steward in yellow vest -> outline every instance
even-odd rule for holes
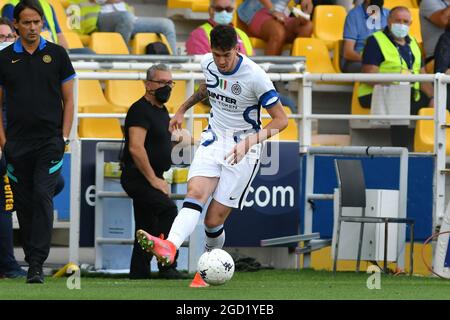
[[[388,25],[384,30],[376,32],[371,36],[367,38],[363,52],[362,63],[362,73],[389,73],[418,74],[425,73],[420,48],[415,38],[409,34],[409,27],[412,22],[411,15],[408,8],[399,6],[392,9],[389,14],[388,19]],[[420,108],[427,107],[433,107],[434,103],[433,94],[433,88],[431,83],[420,83],[416,82],[411,84],[410,113],[417,114]],[[391,137],[393,146],[402,146],[410,148],[411,144],[410,133],[407,126],[397,126],[391,125]],[[359,87],[358,94],[359,103],[364,108],[370,108],[374,83],[361,83]]]
[[[388,19],[388,26],[383,30],[376,32],[371,36],[367,38],[366,44],[363,52],[362,69],[362,73],[392,73],[415,74],[425,73],[422,59],[421,50],[414,36],[408,35],[411,22],[411,15],[408,9],[404,7],[397,7],[390,11]],[[431,83],[422,83],[416,82],[411,84],[411,114],[416,114],[421,107],[433,106],[433,89]],[[369,83],[361,83],[359,87],[358,94],[359,101],[362,107],[366,108],[370,108],[373,89],[373,84]]]

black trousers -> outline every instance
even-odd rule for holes
[[[413,151],[414,137],[414,130],[404,125],[391,125],[391,142],[392,146],[399,147],[406,147],[409,151]],[[420,108],[428,107],[429,100],[430,100],[424,92],[420,91],[420,99],[417,101],[414,100],[414,93],[415,92],[411,91],[410,110],[410,115],[417,115]],[[371,106],[372,94],[359,97],[359,101],[362,108],[370,108]]]
[[[128,195],[132,198],[134,211],[135,225],[136,231],[142,229],[155,236],[163,234],[166,239],[173,222],[177,214],[177,207],[173,201],[166,195],[160,191],[152,187],[142,174],[136,169],[129,169],[125,168],[122,173],[121,180],[121,184]],[[130,266],[130,278],[150,278],[150,263],[153,256],[142,249],[136,239],[135,241]],[[157,265],[160,271],[171,268],[176,268],[176,262],[170,266]]]
[[[7,140],[5,147],[5,153],[7,165],[7,171],[14,196],[14,206],[16,210],[21,233],[26,262],[32,265],[42,265],[47,258],[50,250],[53,221],[53,199],[55,192],[55,188],[59,179],[65,147],[63,136],[51,138],[24,140]]]

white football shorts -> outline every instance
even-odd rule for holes
[[[260,163],[260,157],[262,152],[263,144],[254,145],[247,153],[245,157],[238,163],[233,165],[228,164],[225,158],[236,144],[233,139],[222,137],[213,133],[209,130],[202,132],[201,143],[196,152],[192,163],[189,170],[188,179],[199,176],[208,177],[219,177],[218,184],[213,194],[213,199],[224,205],[229,207],[242,209],[251,184],[259,169]]]

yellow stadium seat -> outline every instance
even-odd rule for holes
[[[68,25],[68,18],[64,8],[60,0],[48,0],[48,1],[52,6],[54,10],[57,17],[60,28],[62,32],[67,32],[71,30],[71,29]]]
[[[145,95],[145,87],[143,81],[139,80],[105,80],[105,97],[110,103],[114,105],[115,112],[126,113],[130,106],[135,102]]]
[[[306,70],[311,73],[336,73],[330,58],[329,53],[326,46],[323,41],[323,40],[315,38],[296,38],[292,46],[292,56],[304,56],[306,59]]]
[[[170,114],[171,113],[175,113],[181,105],[183,103],[186,101],[186,81],[184,80],[177,80],[176,82],[175,80],[175,85],[172,89],[171,95],[169,101],[165,104]]]
[[[356,115],[369,115],[370,113],[370,108],[364,108],[360,105],[358,97],[358,94],[359,82],[355,82],[354,85],[352,97],[351,110],[351,114]]]
[[[209,4],[209,0],[168,0],[167,3],[167,8],[170,9],[190,9],[195,12],[207,12],[208,10]]]
[[[79,121],[79,126],[78,131],[80,138],[110,138],[123,139],[123,135],[119,119],[109,118],[102,119],[94,118],[81,118]],[[85,108],[85,113],[111,113],[114,111],[108,107],[102,106],[93,106]]]
[[[295,119],[289,119],[288,121],[288,125],[282,132],[271,138],[273,140],[280,140],[284,141],[289,140],[298,140],[298,127]],[[270,118],[262,118],[262,127],[265,127],[271,120]],[[288,115],[292,114],[291,110],[287,107],[283,107],[287,115]],[[268,114],[267,110],[264,108],[262,108],[262,115],[267,114]]]
[[[89,47],[98,54],[129,54],[128,48],[120,33],[108,32],[94,32],[91,36]]]
[[[101,85],[99,80],[79,80],[78,95],[78,112],[85,112],[85,108],[94,107],[100,107],[109,109],[113,111],[113,106],[105,99]]]
[[[210,1],[208,0],[194,0],[196,1],[192,1],[192,6],[191,4],[192,11],[197,12],[208,12],[209,6]]]
[[[68,44],[70,50],[71,49],[84,48],[83,44],[80,39],[79,35],[75,32],[70,31],[68,32],[64,32],[63,34]]]
[[[86,34],[79,34],[80,39],[82,42],[84,46],[89,46],[91,40],[91,36]]]
[[[416,125],[414,139],[414,152],[434,152],[434,120],[417,120]],[[418,115],[423,116],[434,116],[434,108],[420,108]],[[449,154],[450,152],[450,130],[446,128],[446,153]],[[446,110],[446,123],[449,124],[450,122],[450,114],[448,110]]]
[[[164,43],[167,47],[169,50],[170,54],[173,54],[172,50],[165,36],[161,34],[151,33],[137,33],[134,37],[130,42],[131,46],[132,54],[145,54],[145,50],[146,46],[150,43],[159,41]]]
[[[422,38],[420,20],[419,9],[417,8],[411,8],[410,10],[412,18],[412,23],[410,27],[410,31],[409,34],[413,36],[417,41],[420,46],[423,42]]]
[[[313,37],[323,40],[329,50],[334,49],[335,43],[338,41],[343,39],[343,32],[345,20],[347,14],[346,10],[343,6],[337,5],[319,5],[315,7],[313,19]]]
[[[70,4],[70,0],[59,0],[59,1],[65,10]]]
[[[384,3],[384,7],[390,9],[391,9],[397,6],[403,6],[409,8],[418,8],[417,2],[414,0],[385,0]]]

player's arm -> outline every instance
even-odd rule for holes
[[[62,125],[63,137],[69,138],[72,125],[74,113],[74,103],[73,90],[74,80],[70,80],[64,82],[61,86],[62,96],[64,109],[63,110],[63,127]]]
[[[3,87],[0,86],[0,144],[1,150],[4,150],[4,146],[6,142],[6,137],[5,130],[3,124]]]
[[[286,114],[280,101],[278,100],[274,106],[270,107],[267,111],[272,119],[263,129],[249,136],[237,144],[235,146],[226,156],[227,161],[231,164],[235,164],[242,160],[246,154],[251,148],[254,145],[262,142],[277,134],[286,128],[288,124],[288,118]]]
[[[197,91],[183,103],[177,111],[173,118],[171,120],[169,125],[169,129],[172,133],[174,129],[181,129],[184,116],[185,112],[199,102],[203,100],[207,97],[207,90],[206,83],[201,83]]]
[[[147,132],[146,128],[135,126],[131,126],[128,131],[129,137],[129,151],[137,168],[144,176],[147,180],[154,188],[158,189],[168,196],[169,190],[168,185],[166,181],[156,176],[154,171],[150,163],[145,147],[145,140]]]

